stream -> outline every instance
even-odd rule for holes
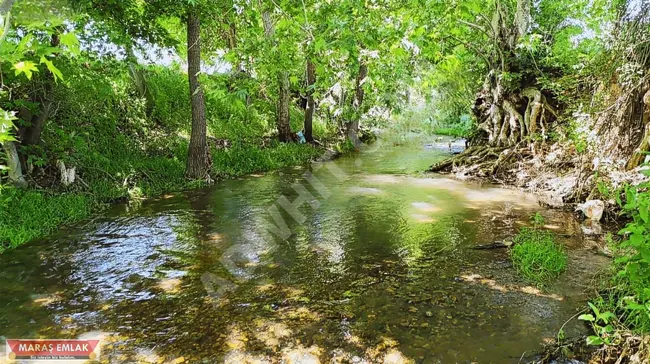
[[[97,338],[102,340],[101,363],[175,363],[514,363],[554,339],[565,322],[584,307],[588,285],[606,260],[585,247],[578,222],[570,212],[542,209],[534,196],[495,186],[461,182],[442,176],[418,173],[450,154],[446,142],[414,140],[403,145],[381,140],[364,152],[330,161],[220,182],[211,187],[128,204],[115,205],[95,219],[62,229],[54,235],[0,255],[0,338]],[[520,227],[530,225],[530,216],[539,210],[549,228],[559,235],[569,254],[569,269],[551,286],[539,289],[522,279],[511,265],[506,249],[475,250],[471,247],[512,238]],[[586,326],[574,318],[563,327],[567,338],[587,331]]]

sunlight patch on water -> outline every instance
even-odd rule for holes
[[[461,182],[452,179],[446,178],[418,178],[412,177],[407,179],[407,183],[417,186],[425,188],[431,188],[451,190],[460,190],[458,191],[468,190],[467,185]]]
[[[437,212],[441,209],[429,203],[425,202],[414,202],[410,205],[412,206],[416,209],[423,212]]]
[[[395,349],[391,349],[390,351],[386,353],[383,359],[383,363],[386,364],[402,364],[413,363],[413,361],[408,359],[399,351]]]
[[[287,326],[286,324],[277,322],[263,321],[259,320],[256,324],[257,327],[256,332],[257,332],[256,336],[257,340],[261,341],[269,348],[276,350],[280,345],[280,341],[291,336],[293,333]]]
[[[283,350],[282,355],[282,363],[289,364],[320,364],[319,356],[322,354],[322,350],[318,347],[314,345],[308,348],[305,348],[301,345],[295,348],[288,348]]]
[[[33,304],[44,307],[48,306],[53,303],[58,302],[61,300],[61,292],[55,292],[55,293],[48,295],[34,295],[32,296],[33,300]]]
[[[157,283],[157,287],[165,292],[165,293],[170,294],[174,294],[180,292],[180,287],[182,282],[180,279],[176,278],[169,278],[161,280]]]
[[[269,359],[260,355],[255,355],[239,350],[229,351],[224,360],[224,364],[270,364],[271,362]]]
[[[412,214],[410,215],[416,222],[421,223],[431,223],[435,221],[436,220],[432,217],[424,214]]]
[[[402,183],[404,179],[404,178],[399,177],[394,175],[389,175],[379,174],[377,175],[372,175],[366,176],[362,179],[366,182],[370,183],[391,184]]]
[[[504,293],[516,291],[540,297],[549,298],[558,301],[563,301],[565,298],[556,294],[546,294],[537,288],[530,286],[518,286],[509,284],[503,285],[498,283],[493,279],[485,278],[478,274],[466,274],[459,276],[463,281],[471,283],[478,283],[486,286],[490,288]]]
[[[351,194],[368,195],[380,194],[384,192],[383,191],[379,189],[375,188],[363,187],[352,187],[348,189],[348,192],[353,193]]]
[[[531,195],[508,189],[498,188],[488,188],[486,189],[477,190],[471,189],[465,189],[464,196],[468,203],[475,204],[487,204],[504,203],[509,202],[527,208],[538,208],[539,206],[538,199]]]

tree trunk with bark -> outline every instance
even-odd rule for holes
[[[277,111],[277,127],[279,140],[282,142],[289,142],[293,140],[290,125],[290,101],[291,97],[290,92],[290,83],[288,73],[284,71],[278,73],[279,93],[279,97]]]
[[[278,81],[279,96],[276,113],[276,122],[279,140],[282,142],[289,142],[294,140],[290,125],[290,99],[291,101],[289,76],[288,71],[280,70],[277,77]],[[275,29],[269,11],[264,11],[262,14],[263,26],[264,26],[265,36],[272,46],[276,48],[276,42],[274,38]]]
[[[188,65],[188,74],[191,100],[192,120],[191,134],[188,153],[188,159],[186,169],[186,177],[190,179],[201,179],[210,180],[209,173],[211,165],[211,157],[207,142],[206,108],[203,91],[201,87],[199,78],[201,63],[200,38],[200,13],[198,8],[194,6],[190,6],[188,10],[187,19]]]
[[[8,176],[11,183],[22,188],[27,185],[26,181],[23,175],[19,155],[17,149],[16,142],[12,141],[6,141],[2,143],[1,142],[3,150],[5,153],[9,171]],[[3,32],[0,38],[0,47],[3,42],[10,25],[10,10],[15,0],[5,0],[0,3],[0,28]]]
[[[313,134],[312,130],[313,122],[313,118],[315,106],[315,103],[313,95],[315,82],[315,66],[312,60],[308,57],[306,66],[307,84],[307,103],[305,111],[304,128],[304,136],[307,142],[313,142]]]
[[[358,134],[359,130],[359,122],[362,112],[362,106],[365,94],[363,87],[363,85],[368,74],[368,68],[366,62],[361,60],[355,86],[355,92],[352,104],[353,113],[352,114],[352,118],[347,125],[347,136],[349,141],[357,148],[361,145]]]
[[[628,170],[634,169],[643,163],[647,155],[650,150],[650,89],[648,89],[643,98],[643,102],[645,106],[643,112],[642,120],[643,136],[639,145],[633,153],[626,166]]]
[[[25,129],[20,132],[21,136],[21,144],[27,146],[40,144],[42,132],[49,118],[53,116],[54,108],[55,110],[53,94],[55,83],[54,75],[48,71],[44,71],[43,94],[36,97],[34,101],[39,104],[39,112],[35,115],[25,109],[20,110],[19,114],[22,119],[30,123]],[[50,43],[52,47],[58,47],[60,43],[59,28],[55,32],[51,37]]]
[[[502,84],[502,76],[508,72],[517,72],[510,69],[516,45],[519,39],[527,34],[532,22],[530,13],[531,5],[531,0],[518,0],[512,23],[508,20],[508,9],[497,0],[495,13],[489,26],[492,39],[495,49],[495,57],[489,62],[492,67],[476,100],[473,109],[474,114],[479,122],[479,126],[487,135],[487,144],[494,146],[508,146],[513,145],[535,134],[545,134],[547,130],[547,125],[557,118],[557,112],[544,94],[532,84],[523,83],[517,88],[509,90]]]
[[[18,152],[16,147],[16,143],[11,141],[2,143],[3,148],[5,152],[9,170],[8,176],[11,183],[19,187],[25,187],[27,183],[22,173],[22,169]]]

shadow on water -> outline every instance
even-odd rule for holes
[[[414,173],[445,156],[438,150],[417,144],[398,147],[383,146],[374,150],[328,163],[345,175],[333,173],[327,163],[309,167],[325,189],[316,186],[302,167],[223,182],[211,188],[167,196],[133,205],[117,205],[100,218],[68,229],[0,256],[0,335],[11,338],[103,338],[103,362],[265,362],[312,363],[319,362],[444,362],[517,362],[523,352],[538,350],[540,342],[553,338],[566,319],[573,316],[584,300],[582,293],[599,264],[581,244],[580,230],[570,213],[542,211],[551,229],[571,237],[565,239],[573,263],[556,284],[541,292],[517,277],[504,250],[478,251],[470,247],[510,237],[540,208],[533,197],[510,190],[466,184],[437,176],[420,176]],[[307,188],[305,203],[291,213],[279,207],[276,216],[268,210],[284,195],[289,203],[300,196],[293,186],[297,181]],[[281,229],[274,217],[281,217],[293,234],[285,241],[274,234]],[[578,322],[571,322],[564,328],[568,336],[585,330]],[[590,258],[589,271],[576,262]]]

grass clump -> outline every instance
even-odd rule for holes
[[[5,186],[0,189],[0,253],[9,248],[13,248],[26,242],[55,231],[61,225],[87,218],[96,208],[96,202],[90,195],[69,193],[61,194],[52,194],[39,191],[24,190]]]
[[[538,285],[542,286],[550,282],[559,276],[566,268],[568,258],[563,246],[556,242],[552,232],[540,229],[543,224],[543,219],[539,213],[533,217],[534,226],[531,228],[523,227],[514,240],[514,245],[511,251],[511,258],[514,266],[518,272],[531,281]]]

